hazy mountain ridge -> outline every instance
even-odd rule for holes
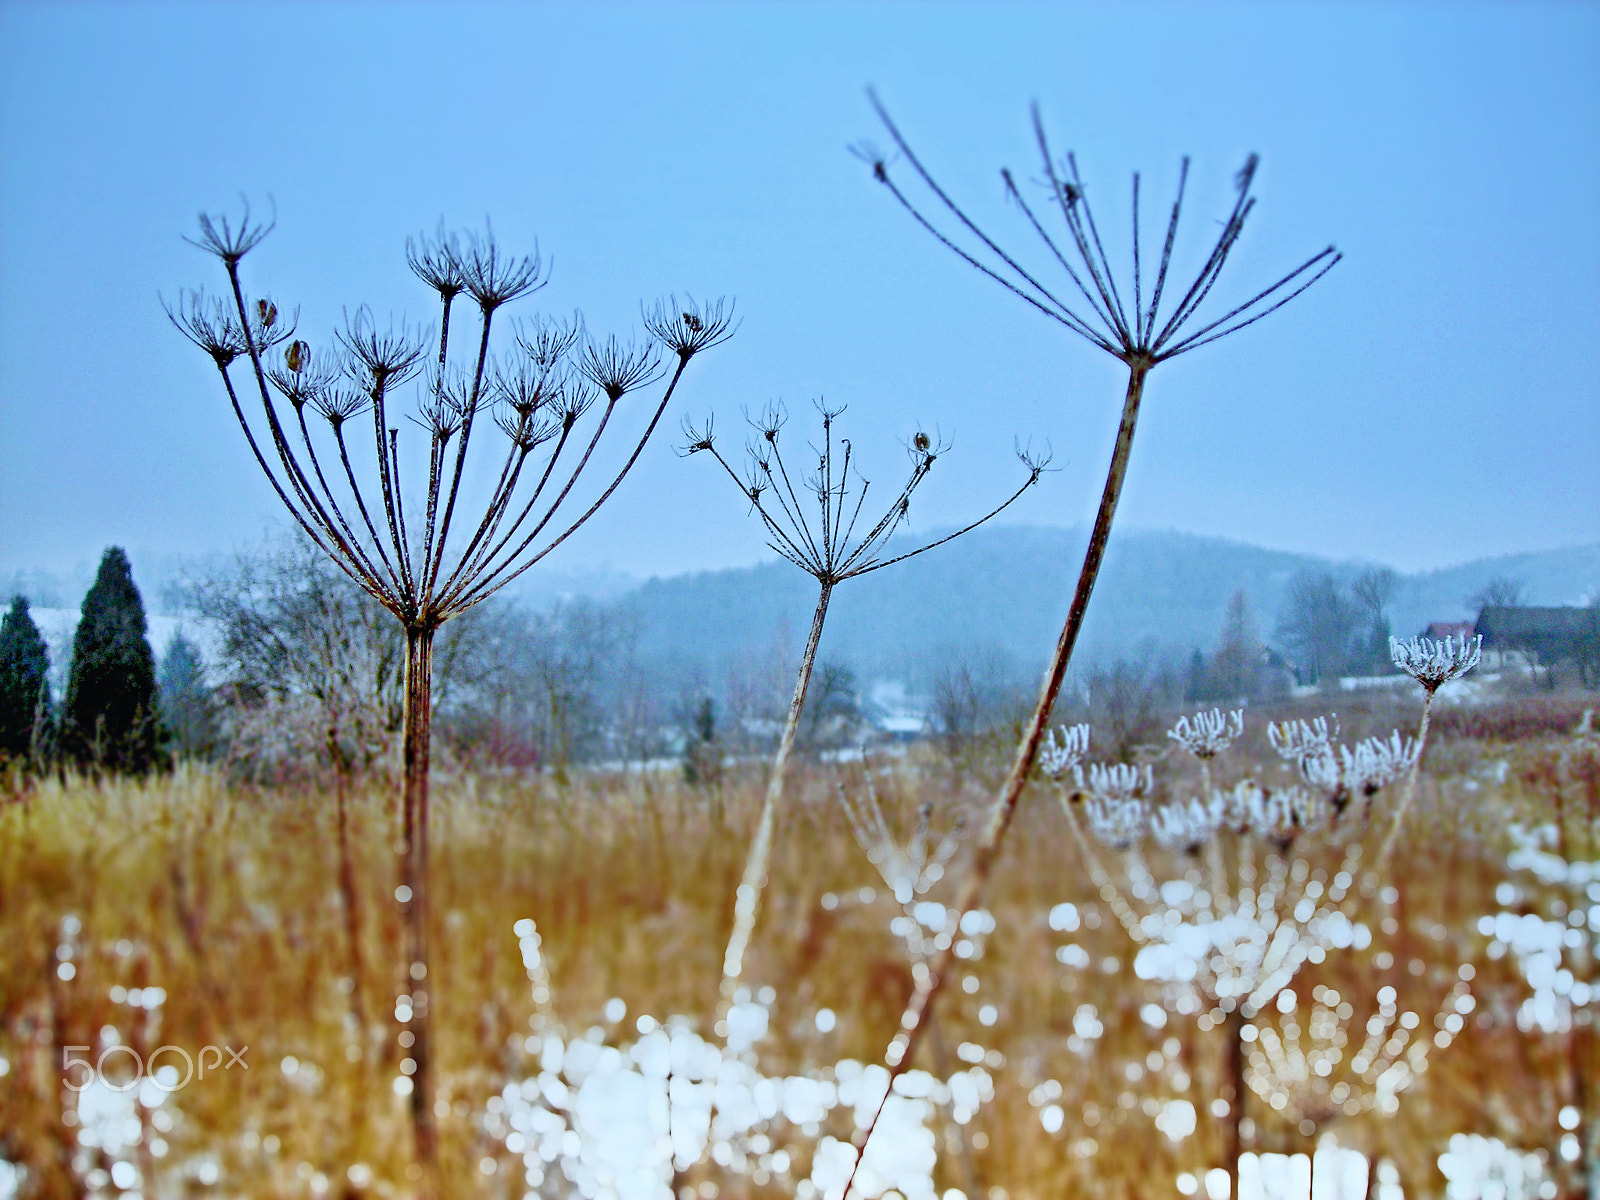
[[[1059,632],[1087,536],[1086,531],[1030,526],[989,527],[882,572],[847,581],[835,591],[821,654],[848,662],[866,678],[893,677],[922,682],[954,656],[988,656],[1031,674]],[[1149,654],[1177,656],[1214,648],[1228,601],[1240,587],[1247,593],[1260,634],[1271,643],[1289,582],[1300,572],[1327,572],[1346,582],[1370,562],[1341,561],[1174,531],[1123,529],[1113,534],[1076,659],[1081,665]],[[638,629],[640,656],[675,672],[699,670],[713,679],[740,656],[797,653],[810,622],[818,591],[809,575],[779,561],[640,581],[620,570],[532,571],[507,591],[514,602],[540,608],[582,597],[625,613]],[[1431,621],[1471,618],[1468,598],[1496,576],[1521,581],[1528,604],[1581,604],[1600,594],[1600,544],[1494,557],[1399,577],[1389,615],[1396,634],[1412,635]],[[174,584],[227,561],[214,556],[198,562],[158,564],[145,594],[157,654],[179,627],[209,650],[207,634],[172,607],[182,590]],[[17,571],[11,587],[55,603],[35,604],[57,673],[63,671],[77,614],[71,579]],[[938,533],[892,542],[889,554],[905,552]]]
[[[821,654],[846,660],[868,675],[918,676],[953,653],[999,653],[1025,665],[1043,658],[1059,630],[1086,541],[1086,531],[1017,526],[983,529],[919,558],[842,584],[834,594]],[[1214,647],[1228,601],[1237,589],[1244,588],[1262,636],[1271,642],[1289,582],[1300,572],[1330,573],[1345,582],[1371,563],[1346,562],[1178,532],[1122,530],[1112,538],[1080,645],[1080,664],[1145,653],[1181,655]],[[699,658],[710,663],[771,645],[780,635],[795,648],[808,628],[817,590],[808,575],[780,562],[650,580],[621,599],[639,619],[643,653],[661,659]],[[1449,568],[1399,577],[1390,613],[1394,631],[1409,636],[1431,621],[1470,618],[1469,597],[1496,576],[1521,580],[1529,604],[1577,604],[1600,592],[1600,545],[1483,559]]]

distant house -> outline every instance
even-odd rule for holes
[[[904,681],[881,679],[873,682],[860,707],[861,714],[883,739],[896,742],[917,740],[931,732],[930,724],[922,703],[908,696]]]
[[[1424,637],[1440,641],[1458,638],[1472,638],[1477,631],[1475,623],[1471,621],[1459,621],[1455,622],[1437,621],[1429,624],[1423,632]]]
[[[1507,654],[1521,654],[1535,671],[1542,666],[1547,672],[1558,664],[1567,664],[1577,669],[1586,687],[1600,682],[1600,607],[1557,607],[1487,606],[1479,613],[1475,631],[1483,635],[1485,651],[1494,654],[1503,661]]]

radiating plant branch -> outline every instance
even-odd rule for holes
[[[946,447],[919,431],[906,448],[912,464],[907,477],[877,520],[860,533],[869,484],[854,467],[852,443],[834,434],[833,424],[843,410],[818,403],[822,424],[822,445],[809,447],[816,465],[811,474],[792,472],[783,455],[782,432],[788,417],[781,405],[771,405],[750,422],[754,435],[747,446],[748,472],[741,476],[718,448],[710,421],[702,428],[686,426],[685,454],[709,453],[749,501],[768,532],[770,549],[810,574],[818,583],[818,598],[791,700],[773,762],[758,828],[737,896],[733,930],[725,953],[722,988],[724,1003],[736,988],[766,882],[776,815],[831,596],[838,584],[915,557],[973,530],[1004,511],[1036,483],[1048,465],[1048,457],[1019,452],[1027,477],[1002,503],[961,529],[911,550],[886,557],[888,543],[908,518],[911,498]]]
[[[644,312],[650,340],[640,344],[587,337],[580,322],[512,325],[512,344],[496,345],[500,310],[545,285],[541,258],[506,254],[491,234],[446,232],[407,241],[407,264],[441,302],[436,333],[393,322],[381,326],[366,307],[356,309],[323,348],[314,351],[269,298],[248,298],[239,265],[275,224],[253,220],[247,205],[239,219],[202,215],[194,244],[220,260],[228,283],[224,299],[185,292],[167,313],[179,330],[211,358],[255,460],[295,521],[317,547],[400,622],[407,636],[398,900],[406,952],[397,1011],[411,1014],[400,1042],[412,1069],[396,1083],[410,1098],[415,1157],[431,1180],[437,1159],[428,974],[428,790],[434,637],[441,625],[485,600],[574,534],[620,486],[660,421],[691,359],[733,334],[732,304],[668,300]],[[631,451],[598,490],[581,484],[626,395],[664,380],[660,393],[629,418]],[[407,423],[419,429],[427,464],[419,495],[407,490],[401,437]],[[476,324],[465,355],[453,357],[451,332],[459,301],[475,310]],[[416,378],[418,396],[405,424],[396,420],[396,389]],[[371,457],[364,465],[355,446],[370,415]],[[239,360],[249,361],[243,384],[231,370]],[[470,448],[491,466],[472,471]],[[477,523],[457,523],[470,509]]]
[[[736,896],[733,926],[724,955],[720,1005],[722,1019],[742,976],[743,960],[758,918],[761,895],[767,883],[778,808],[832,593],[839,584],[915,557],[975,529],[1010,507],[1048,469],[1048,456],[1018,451],[1026,474],[1020,486],[992,510],[954,532],[902,553],[889,554],[890,541],[908,518],[911,498],[947,447],[920,431],[907,444],[910,472],[885,508],[865,509],[870,483],[857,471],[852,443],[835,435],[834,423],[843,410],[818,402],[822,426],[821,446],[809,446],[812,471],[785,461],[782,435],[788,416],[781,405],[773,404],[749,421],[753,434],[747,446],[747,471],[742,476],[718,447],[710,420],[702,428],[686,424],[684,454],[709,453],[748,501],[765,526],[771,549],[812,576],[818,584],[818,598],[771,771],[758,824]],[[866,526],[862,513],[880,514]]]
[[[1295,298],[1330,270],[1342,257],[1331,245],[1241,302],[1209,312],[1207,302],[1255,204],[1251,189],[1259,159],[1252,154],[1235,178],[1235,199],[1202,266],[1185,287],[1170,273],[1188,177],[1188,159],[1183,160],[1177,191],[1166,223],[1154,280],[1146,293],[1141,238],[1139,175],[1134,175],[1132,191],[1132,276],[1120,285],[1104,248],[1074,155],[1058,159],[1051,150],[1037,106],[1032,113],[1035,139],[1045,179],[1031,198],[1009,170],[1001,171],[1005,192],[1044,247],[1044,264],[1065,279],[1053,284],[986,233],[935,180],[873,92],[868,97],[895,147],[895,161],[866,143],[853,148],[900,206],[945,248],[1042,314],[1126,364],[1128,380],[1111,460],[1077,584],[1035,707],[1006,778],[978,831],[971,867],[952,911],[952,927],[979,903],[1031,771],[1081,628],[1107,545],[1128,464],[1146,378],[1155,365],[1244,329]],[[949,972],[953,950],[945,949],[918,982],[885,1057],[892,1081],[910,1068],[927,1014]],[[858,1151],[846,1194],[883,1109],[883,1102],[855,1140]],[[904,187],[890,168],[903,160],[911,178]],[[1045,223],[1053,209],[1057,233]]]

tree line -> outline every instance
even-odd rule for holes
[[[145,612],[125,551],[113,546],[104,553],[95,581],[83,599],[64,696],[57,705],[50,686],[48,648],[31,616],[26,598],[17,595],[0,623],[0,761],[36,771],[52,763],[72,764],[94,771],[141,773],[167,765],[169,733],[161,720],[155,659],[148,640]],[[189,646],[189,655],[169,655],[173,671],[197,668],[198,657]]]

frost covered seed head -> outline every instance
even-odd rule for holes
[[[1194,851],[1211,839],[1223,823],[1226,804],[1222,793],[1216,793],[1208,800],[1193,798],[1185,802],[1168,805],[1152,814],[1151,829],[1159,845],[1170,850]]]
[[[1464,635],[1439,640],[1418,637],[1405,641],[1390,637],[1391,660],[1399,670],[1417,680],[1431,696],[1444,682],[1460,677],[1477,665],[1481,657],[1482,634],[1469,639]]]
[[[1393,731],[1387,741],[1376,737],[1366,739],[1352,747],[1341,746],[1339,750],[1341,771],[1344,783],[1352,793],[1359,792],[1369,794],[1399,778],[1416,760],[1420,746],[1414,738],[1402,738],[1398,731]]]
[[[1145,796],[1153,789],[1153,772],[1148,764],[1141,767],[1121,763],[1117,764],[1093,764],[1089,767],[1086,783],[1083,769],[1074,766],[1073,771],[1078,788],[1087,791],[1094,800],[1123,801]]]
[[[1337,717],[1331,718],[1318,716],[1313,721],[1289,720],[1268,724],[1269,742],[1282,759],[1296,762],[1303,770],[1307,760],[1331,756],[1331,739],[1338,734]]]
[[[1214,707],[1211,711],[1180,717],[1173,729],[1168,731],[1167,736],[1197,758],[1209,759],[1227,749],[1243,732],[1243,709],[1236,709],[1226,714]]]
[[[1286,847],[1300,833],[1315,830],[1325,823],[1328,812],[1328,804],[1324,798],[1301,787],[1293,787],[1263,794],[1258,811],[1253,815],[1251,831],[1258,837]]]
[[[1059,740],[1056,730],[1047,730],[1039,761],[1045,774],[1055,779],[1061,779],[1080,764],[1089,747],[1090,727],[1087,723],[1070,727],[1064,726],[1059,727]]]
[[[1117,797],[1095,794],[1086,802],[1085,811],[1090,830],[1096,839],[1113,850],[1122,851],[1130,849],[1139,842],[1149,827],[1149,809],[1143,800],[1124,797]]]

